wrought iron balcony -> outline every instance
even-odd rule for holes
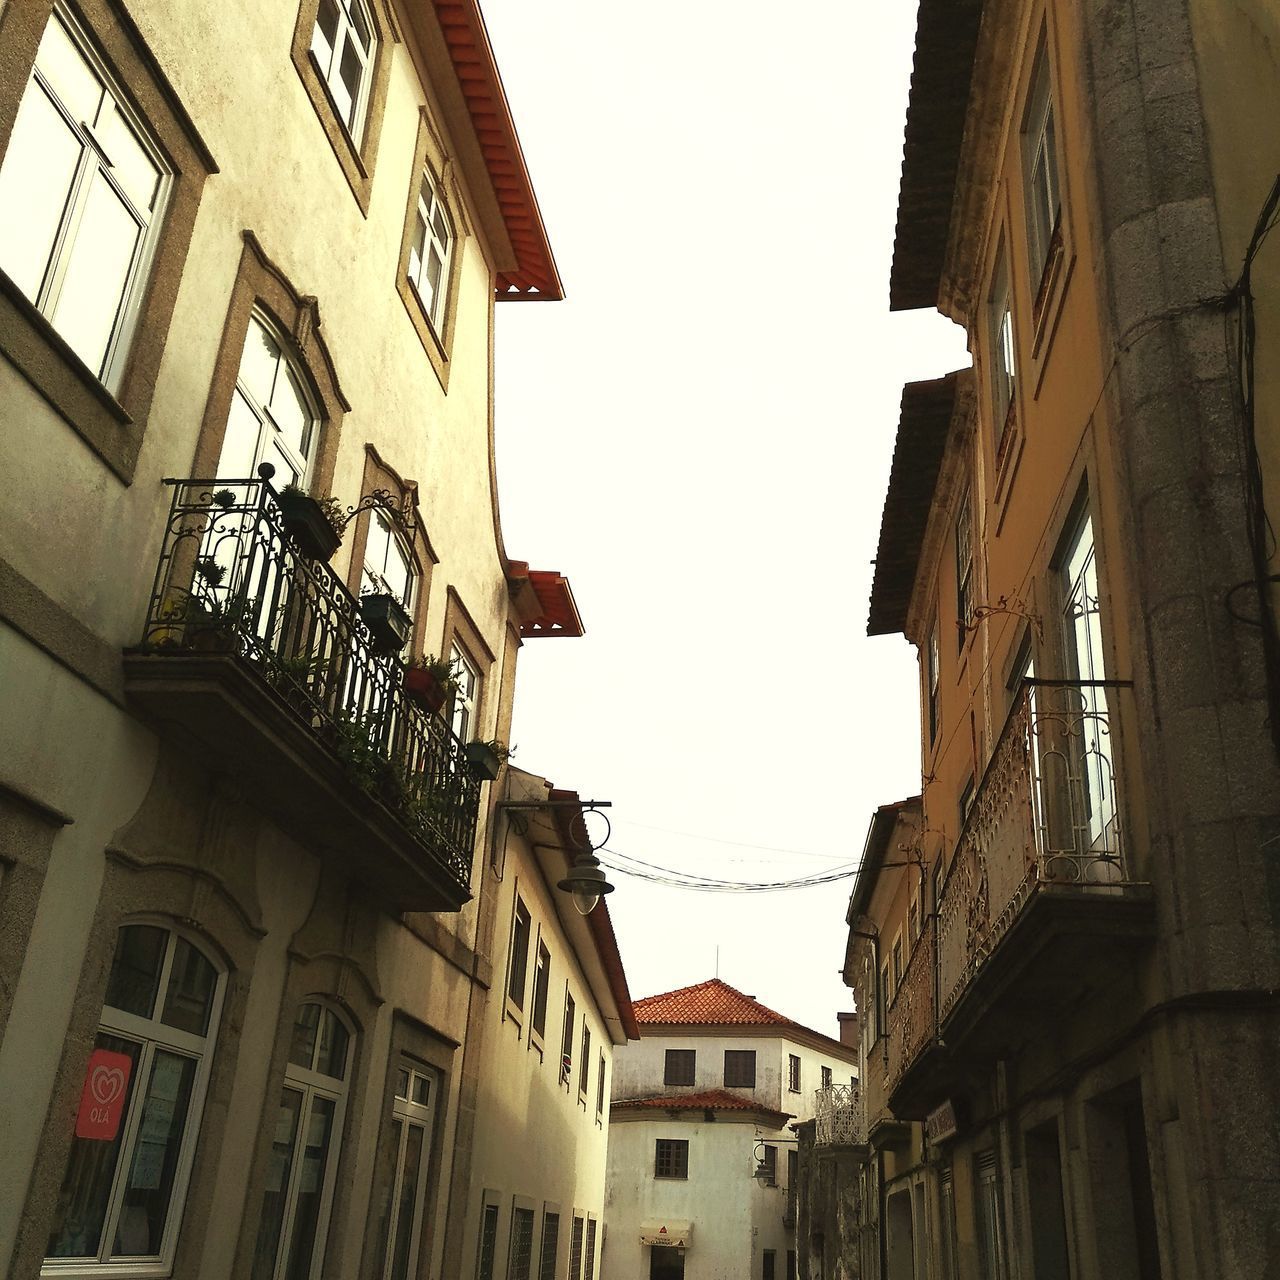
[[[173,497],[140,645],[125,658],[129,695],[191,747],[254,784],[253,800],[318,846],[331,849],[352,877],[369,881],[404,909],[456,909],[467,899],[479,803],[479,783],[468,768],[463,746],[443,718],[412,701],[402,686],[404,668],[398,656],[381,652],[354,596],[327,563],[305,555],[287,532],[276,494],[267,480],[172,480]]]
[[[935,1001],[936,955],[934,922],[931,917],[925,923],[912,951],[888,1011],[887,1026],[888,1033],[885,1098],[892,1098],[906,1071],[936,1034],[937,1025]]]
[[[852,1085],[832,1085],[815,1091],[815,1148],[850,1147],[866,1145],[866,1126],[860,1089]]]

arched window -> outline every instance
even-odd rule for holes
[[[219,968],[188,938],[158,924],[138,923],[120,928],[102,1013],[48,1247],[46,1269],[53,1271],[63,1263],[81,1272],[86,1262],[150,1259],[171,1263],[197,1137],[225,980]]]
[[[299,365],[257,311],[250,318],[229,413],[216,476],[223,479],[254,478],[261,463],[268,462],[275,468],[274,487],[279,490],[290,484],[307,487],[318,434],[319,418]]]
[[[311,1280],[320,1273],[340,1147],[352,1059],[352,1032],[342,1017],[332,1008],[315,1000],[300,1004],[295,1020],[281,1096],[273,1127],[273,1137],[253,1268],[253,1280]]]

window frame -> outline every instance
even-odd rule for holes
[[[578,1094],[580,1102],[584,1104],[589,1092],[592,1038],[590,1029],[584,1012],[581,1035],[581,1060],[579,1074]]]
[[[574,1032],[576,1013],[576,1004],[566,981],[565,999],[563,1009],[560,1074],[559,1078],[561,1083],[567,1086],[571,1079],[574,1042]]]
[[[778,1146],[763,1142],[760,1163],[764,1168],[767,1175],[765,1185],[769,1187],[774,1187],[778,1186],[777,1168]]]
[[[402,1180],[405,1170],[410,1124],[423,1130],[422,1144],[418,1160],[417,1191],[413,1199],[413,1220],[410,1226],[410,1242],[405,1271],[406,1280],[417,1274],[429,1184],[429,1173],[437,1109],[436,1100],[440,1094],[443,1076],[439,1071],[410,1059],[401,1059],[396,1073],[408,1072],[408,1093],[402,1096],[398,1091],[393,1092],[391,1115],[393,1134],[398,1120],[400,1129],[395,1155],[395,1167],[388,1200],[390,1210],[387,1222],[386,1250],[381,1274],[382,1280],[391,1280],[399,1225]],[[420,1104],[412,1096],[414,1078],[424,1078],[430,1082],[429,1102]]]
[[[559,1202],[544,1202],[542,1214],[537,1264],[538,1268],[537,1280],[557,1280],[557,1269],[559,1253],[561,1212]],[[554,1230],[548,1235],[548,1225],[553,1225]],[[551,1249],[548,1254],[548,1243]]]
[[[655,1180],[688,1180],[689,1139],[682,1139],[655,1138],[654,1170],[653,1176]],[[664,1172],[664,1166],[668,1171]]]
[[[597,1083],[596,1116],[597,1123],[603,1123],[606,1082],[606,1057],[602,1048],[598,1056]]]
[[[505,988],[506,1015],[520,1025],[524,1019],[524,1006],[527,986],[529,949],[533,934],[531,914],[517,890],[514,897]],[[520,946],[521,928],[523,924],[523,947]],[[514,990],[518,980],[519,992]]]
[[[367,78],[368,86],[357,137],[345,124],[311,47],[318,16],[320,0],[301,0],[291,44],[291,60],[324,133],[362,214],[368,215],[388,88],[393,51],[398,39],[383,0],[360,0],[371,24],[374,46]],[[338,0],[341,9],[345,0]]]
[[[664,1071],[663,1082],[664,1086],[683,1087],[691,1087],[696,1083],[697,1049],[675,1048],[667,1048],[664,1052]],[[687,1063],[688,1068],[687,1072],[673,1069]],[[688,1079],[672,1078],[673,1074],[679,1076],[687,1074]]]
[[[967,484],[962,488],[954,525],[954,540],[958,639],[957,652],[963,653],[969,639],[974,633],[975,603],[975,547],[973,535],[973,497],[971,485]]]
[[[833,1068],[828,1065],[820,1065],[820,1087],[824,1089],[828,1089],[832,1087],[833,1081]]]
[[[46,402],[125,485],[132,481],[146,427],[205,180],[219,167],[135,25],[123,16],[116,0],[77,0],[73,18],[92,52],[170,170],[173,178],[158,229],[145,283],[140,285],[128,353],[115,391],[108,390],[8,275],[0,270],[0,349]],[[7,74],[0,85],[0,167],[7,157],[18,108],[32,77],[37,50],[54,10],[53,0],[8,0],[3,11]]]
[[[931,622],[923,653],[923,659],[926,699],[926,708],[927,748],[931,750],[937,743],[940,724],[940,654],[938,640],[938,623],[935,615]]]
[[[1009,238],[1003,231],[998,238],[986,300],[986,318],[988,403],[991,415],[991,436],[995,479],[995,490],[998,497],[1011,468],[1019,431],[1019,354]]]
[[[545,1040],[547,1007],[548,1003],[551,960],[551,954],[543,939],[540,928],[536,945],[530,1015],[530,1043],[541,1050]]]
[[[420,110],[418,137],[410,179],[400,253],[397,265],[396,286],[409,319],[444,392],[448,391],[451,367],[451,356],[457,319],[461,265],[470,231],[465,215],[465,206],[454,175],[454,167],[442,149],[439,133],[424,107]],[[423,181],[429,172],[433,176],[437,195],[451,223],[453,235],[449,259],[445,266],[437,296],[440,302],[433,319],[410,274]]]
[[[136,1274],[139,1269],[167,1275],[172,1273],[203,1119],[229,978],[227,965],[198,934],[151,914],[128,917],[117,929],[107,978],[113,970],[124,930],[134,928],[157,928],[166,932],[165,948],[158,971],[150,1018],[106,1005],[106,990],[93,1039],[103,1033],[140,1042],[136,1065],[131,1069],[128,1098],[120,1120],[120,1141],[116,1151],[96,1258],[43,1256],[39,1274],[53,1276]],[[141,1128],[141,1118],[157,1046],[173,1054],[196,1060],[168,1202],[160,1250],[154,1256],[120,1255],[121,1261],[100,1260],[108,1240],[113,1244]],[[184,941],[214,970],[215,980],[209,1003],[207,1030],[202,1037],[162,1022],[163,1009],[178,941]],[[63,1161],[62,1178],[66,1175],[75,1147],[69,1146]],[[151,1034],[152,1027],[164,1035]]]
[[[1022,176],[1030,286],[1033,290],[1033,311],[1038,320],[1052,286],[1052,275],[1061,256],[1061,228],[1063,213],[1062,171],[1047,34],[1042,34],[1032,66],[1021,130]],[[1039,198],[1045,196],[1043,210]],[[1046,155],[1047,161],[1042,168],[1041,161]],[[1043,172],[1043,183],[1037,176]]]
[[[725,1049],[724,1054],[723,1072],[724,1088],[755,1088],[757,1076],[756,1050],[745,1050]],[[731,1058],[737,1070],[732,1075],[750,1076],[749,1080],[731,1080],[730,1064]],[[749,1072],[744,1069],[749,1061],[750,1067]]]
[[[802,1091],[802,1062],[799,1054],[788,1054],[788,1091],[798,1093]]]
[[[281,1100],[290,1089],[302,1093],[294,1137],[288,1178],[270,1280],[283,1280],[293,1245],[298,1197],[312,1100],[321,1096],[335,1103],[330,1143],[325,1159],[307,1280],[319,1280],[325,1259],[338,1166],[341,1160],[347,1108],[355,1066],[358,1032],[352,1020],[328,997],[312,994],[298,1000],[287,1037],[284,1068],[278,1096]],[[292,1030],[302,1009],[312,1004],[344,1026],[348,1039],[344,1062],[344,1073],[340,1080],[290,1061]],[[258,1211],[258,1233],[262,1230],[265,1213],[265,1200]],[[312,1060],[323,1040],[318,1028]],[[250,1270],[251,1276],[257,1261],[257,1247],[255,1242]]]

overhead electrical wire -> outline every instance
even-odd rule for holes
[[[852,863],[806,876],[772,881],[741,881],[705,876],[659,865],[637,858],[605,845],[598,852],[601,862],[615,872],[665,886],[703,892],[741,893],[779,892],[814,887],[849,878],[856,874],[859,864]]]

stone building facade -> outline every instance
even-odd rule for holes
[[[891,284],[894,308],[936,307],[967,329],[973,368],[905,389],[871,598],[871,633],[903,633],[920,651],[922,790],[918,839],[899,842],[919,870],[897,983],[897,923],[871,909],[852,921],[865,955],[877,953],[874,997],[890,1066],[887,1100],[915,1180],[895,1220],[881,1199],[875,1263],[887,1280],[908,1276],[1184,1279],[1268,1274],[1280,1230],[1274,1053],[1280,1038],[1280,772],[1277,768],[1280,681],[1266,509],[1275,510],[1279,347],[1273,218],[1280,140],[1256,121],[1280,109],[1280,15],[1271,4],[1158,0],[922,0]]]
[[[491,430],[495,302],[561,297],[560,283],[485,31],[474,0],[322,0],[209,7],[198,0],[5,0],[0,9],[0,594],[0,1276],[389,1277],[497,1274],[511,1243],[546,1249],[546,1202],[563,1205],[556,1266],[566,1273],[575,1219],[603,1212],[602,1130],[562,1100],[529,1114],[538,1081],[524,1043],[502,1038],[515,883],[551,958],[549,973],[605,1061],[629,1032],[629,999],[608,920],[568,924],[553,888],[578,840],[575,801],[481,747],[508,739],[518,652],[528,639],[582,634],[567,580],[508,556],[498,520]],[[492,1161],[496,1106],[505,1126],[558,1153],[537,1169]],[[481,1263],[491,1191],[503,1240]],[[568,822],[532,847],[532,812]]]

